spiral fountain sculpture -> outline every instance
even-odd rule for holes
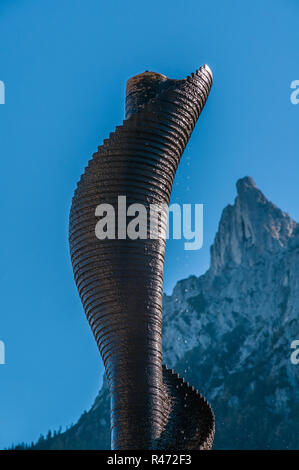
[[[214,415],[208,403],[197,391],[171,370],[162,365],[162,304],[165,237],[130,238],[118,235],[123,229],[120,221],[119,196],[126,196],[126,204],[141,204],[148,209],[151,204],[168,206],[174,178],[180,159],[209,94],[212,83],[212,73],[206,64],[184,80],[172,80],[158,73],[146,72],[130,79],[127,84],[126,109],[126,118],[100,147],[88,164],[75,190],[70,215],[69,241],[75,281],[89,322],[103,359],[111,396],[111,429],[112,449],[211,449],[214,436]],[[115,215],[115,236],[100,239],[96,236],[95,228],[99,219],[96,207],[103,205],[113,207]]]

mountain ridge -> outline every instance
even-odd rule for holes
[[[211,250],[211,266],[201,277],[192,276],[177,283],[171,295],[163,295],[163,356],[168,367],[173,367],[197,388],[211,402],[216,418],[216,433],[214,449],[299,449],[299,434],[296,419],[299,412],[299,374],[290,360],[290,343],[299,336],[298,310],[299,288],[299,224],[267,199],[249,176],[237,181],[237,195],[233,205],[227,205],[223,211]],[[63,433],[40,440],[33,448],[38,449],[90,448],[108,449],[110,444],[109,431],[109,393],[105,382],[91,409],[82,415],[75,425]]]

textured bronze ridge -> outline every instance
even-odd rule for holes
[[[206,64],[185,80],[171,80],[160,74],[146,72],[129,80],[127,86],[126,119],[109,137],[93,156],[79,182],[74,195],[70,215],[70,229],[69,236],[71,256],[75,280],[86,314],[103,359],[111,395],[111,415],[112,449],[211,449],[214,436],[214,415],[207,401],[192,387],[172,371],[162,365],[162,312],[163,272],[165,245],[165,239],[96,239],[95,226],[99,219],[95,215],[95,209],[99,204],[108,203],[114,206],[117,220],[117,208],[118,196],[126,196],[127,204],[140,203],[147,207],[151,204],[168,204],[174,178],[180,159],[206,101],[212,84],[212,73]]]

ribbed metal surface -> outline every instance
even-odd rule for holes
[[[170,80],[159,74],[148,73],[134,77],[128,82],[126,113],[127,118],[93,156],[79,182],[73,198],[70,216],[70,230],[69,237],[72,262],[76,284],[88,319],[104,362],[111,395],[112,449],[139,449],[168,448],[176,442],[177,448],[208,448],[213,440],[214,424],[213,415],[209,407],[200,395],[190,393],[190,405],[187,414],[186,403],[181,404],[184,421],[179,416],[180,406],[175,398],[177,389],[166,370],[162,371],[162,349],[161,342],[163,271],[165,244],[164,239],[114,239],[98,240],[95,235],[95,226],[99,219],[95,215],[95,209],[99,204],[108,203],[114,206],[116,217],[116,234],[118,229],[118,196],[126,196],[127,206],[137,202],[148,208],[151,203],[168,205],[174,177],[182,154],[208,96],[212,82],[211,71],[205,66],[184,80]],[[186,420],[190,412],[190,428],[187,433]],[[199,426],[193,425],[195,415]],[[185,429],[182,442],[182,425]]]

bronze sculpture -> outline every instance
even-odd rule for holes
[[[171,80],[160,74],[148,72],[133,77],[127,83],[126,120],[110,136],[93,156],[79,182],[74,195],[70,216],[70,251],[76,284],[89,322],[103,359],[111,395],[112,449],[210,449],[214,435],[214,418],[212,410],[204,398],[187,383],[162,364],[162,349],[161,342],[163,273],[165,238],[132,239],[116,236],[99,240],[95,234],[95,227],[98,221],[95,208],[102,204],[111,205],[116,215],[115,229],[119,236],[121,230],[118,205],[118,196],[125,196],[127,204],[141,204],[148,209],[151,204],[168,205],[173,181],[180,159],[206,101],[212,84],[212,73],[206,65],[184,80]]]

